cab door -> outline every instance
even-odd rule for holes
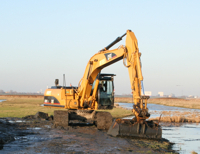
[[[101,80],[99,81],[98,94],[98,109],[112,109],[114,105],[114,90],[113,81],[111,80]]]

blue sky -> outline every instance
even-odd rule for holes
[[[76,86],[83,75],[88,60],[98,51],[109,44],[117,37],[125,33],[127,29],[131,29],[135,34],[138,40],[139,45],[139,49],[142,54],[142,67],[145,91],[152,91],[153,95],[157,95],[160,90],[165,94],[188,95],[200,95],[200,64],[199,60],[200,56],[200,1],[169,0],[167,1],[137,1],[133,0],[127,1],[67,1],[61,0],[55,1],[47,0],[42,1],[36,0],[22,1],[4,1],[2,0],[0,4],[0,59],[0,89],[6,91],[13,90],[21,92],[35,92],[40,90],[44,91],[47,87],[53,85],[56,78],[60,79],[60,84],[62,84],[62,77],[65,73],[67,83]],[[130,94],[131,91],[128,74],[128,70],[123,66],[123,62],[121,61],[105,69],[101,72],[113,73],[117,75],[115,78],[115,90],[116,94]],[[125,43],[124,39],[112,48],[116,48]]]

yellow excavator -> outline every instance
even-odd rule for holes
[[[152,121],[146,120],[151,116],[148,112],[147,104],[148,96],[142,95],[142,84],[143,78],[141,68],[141,63],[140,59],[141,53],[139,52],[137,39],[134,34],[131,30],[127,30],[125,34],[115,40],[107,46],[91,57],[86,67],[84,74],[77,87],[71,86],[67,87],[64,83],[63,86],[59,86],[59,82],[57,78],[54,86],[46,90],[44,94],[44,107],[54,107],[67,109],[69,110],[54,110],[54,122],[55,126],[68,126],[71,120],[92,121],[96,124],[98,129],[107,129],[109,135],[116,136],[129,136],[147,138],[154,138],[158,139],[162,138],[162,130],[159,124]],[[132,112],[135,114],[134,118],[130,120],[121,119],[117,119],[112,122],[112,117],[110,113],[106,112],[100,112],[97,110],[106,110],[113,109],[114,105],[114,74],[102,74],[101,70],[106,67],[113,64],[122,59],[124,64],[128,69],[133,98],[134,103]],[[109,50],[112,46],[119,42],[126,34],[126,42],[125,46],[122,45],[116,49],[112,50]],[[65,83],[65,78],[63,82]]]

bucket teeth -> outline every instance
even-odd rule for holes
[[[115,137],[118,136],[128,136],[133,137],[146,138],[157,139],[161,139],[162,137],[162,131],[161,127],[152,121],[146,121],[142,124],[135,122],[131,120],[127,120],[123,121],[123,119],[119,124],[118,120],[114,120],[107,133],[107,134]]]

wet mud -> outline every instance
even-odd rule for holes
[[[158,140],[160,141],[152,140],[130,138],[114,137],[108,136],[106,131],[98,130],[95,125],[89,123],[85,123],[75,122],[71,121],[68,127],[59,127],[55,128],[52,118],[48,119],[36,118],[32,116],[28,116],[22,119],[18,118],[4,118],[0,119],[0,153],[64,153],[134,153],[161,153],[170,152],[175,153],[171,150],[172,144],[164,139]]]

